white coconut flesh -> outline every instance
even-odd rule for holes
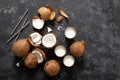
[[[65,30],[65,36],[70,39],[74,38],[76,36],[76,32],[75,28],[71,27],[67,27]]]
[[[56,47],[54,51],[56,56],[61,57],[63,57],[66,53],[66,49],[63,45],[60,45],[56,46]]]
[[[63,60],[64,65],[67,67],[72,67],[74,65],[75,61],[74,57],[70,55],[66,55]]]
[[[38,34],[40,33],[35,32],[31,34],[30,35],[31,39],[33,42],[33,43],[37,44],[41,44],[42,35]]]
[[[42,39],[42,42],[43,46],[47,47],[48,48],[52,48],[54,45],[55,47],[55,45],[57,41],[56,42],[56,37],[53,33],[49,33],[45,35],[44,35]]]
[[[40,51],[34,50],[33,49],[32,54],[35,54],[38,60],[38,63],[42,63],[44,59],[43,58],[42,53],[38,52]]]
[[[50,32],[53,30],[49,27],[47,27],[49,33]]]
[[[20,63],[19,62],[15,64],[17,65],[15,66],[20,67]]]
[[[34,19],[32,20],[32,24],[35,29],[39,29],[38,30],[43,28],[44,24],[44,20],[43,20],[39,18],[38,19]]]

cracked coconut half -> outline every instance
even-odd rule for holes
[[[35,46],[39,46],[41,43],[42,35],[37,32],[33,32],[35,33],[31,33],[28,38],[28,42],[29,41],[31,45]]]

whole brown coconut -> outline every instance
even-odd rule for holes
[[[24,65],[29,68],[36,68],[38,64],[38,61],[36,55],[35,55],[31,53],[27,54],[29,55],[24,59]]]
[[[19,39],[21,40],[17,40],[17,41],[13,43],[12,50],[12,51],[14,54],[15,55],[19,57],[23,57],[27,55],[28,55],[30,48],[30,46],[27,40],[28,39]]]
[[[51,13],[50,9],[49,9],[45,7],[41,7],[38,9],[38,13],[42,16],[41,17],[44,21],[48,21],[50,19]]]
[[[70,49],[71,56],[72,55],[75,57],[79,57],[84,55],[85,48],[84,43],[84,41],[77,41],[71,44],[69,49]]]
[[[60,67],[59,63],[55,60],[49,60],[49,61],[45,63],[44,70],[48,76],[53,76],[57,75],[60,71]]]

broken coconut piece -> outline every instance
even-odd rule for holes
[[[75,28],[71,27],[67,27],[65,30],[65,35],[68,39],[72,39],[73,38],[76,36],[76,32]]]
[[[63,45],[59,45],[55,47],[54,51],[56,56],[59,57],[63,57],[66,53],[66,49]]]
[[[18,61],[16,64],[17,67],[20,67],[20,63]]]
[[[69,18],[67,14],[64,12],[62,8],[59,8],[58,10],[60,14],[66,18]]]
[[[51,13],[50,18],[50,20],[53,20],[55,18],[56,14],[54,8],[51,6],[48,5],[46,6],[49,10],[50,8]]]
[[[47,27],[47,31],[50,32],[54,31],[49,27]]]
[[[63,20],[63,16],[58,16],[60,17],[57,17],[56,21],[59,22],[61,22]]]
[[[33,32],[35,33],[31,33],[28,38],[28,42],[29,41],[31,45],[35,46],[39,46],[41,43],[42,35],[37,32]]]
[[[40,7],[38,10],[38,12],[43,20],[48,21],[50,18],[51,14],[51,10],[49,8],[45,7]]]
[[[70,55],[66,55],[63,60],[63,64],[67,67],[72,67],[74,65],[75,61],[74,57]]]
[[[33,54],[35,54],[37,58],[39,64],[40,63],[41,63],[46,59],[44,51],[40,50],[42,49],[37,48],[33,50],[32,53]]]
[[[42,39],[42,45],[47,48],[51,48],[55,46],[57,41],[56,38],[55,34],[52,32],[45,34]]]
[[[33,28],[34,28],[38,30],[42,29],[44,25],[44,20],[41,19],[37,16],[33,16],[32,22]]]

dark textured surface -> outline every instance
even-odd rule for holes
[[[0,0],[0,80],[48,80],[46,79],[55,80],[120,80],[120,0]],[[60,23],[59,24],[55,22],[53,26],[51,25],[46,25],[53,28],[55,32],[58,34],[59,42],[67,46],[66,43],[65,38],[63,35],[64,28],[67,26],[74,26],[77,30],[77,35],[75,39],[76,40],[84,40],[86,44],[86,51],[84,56],[76,59],[76,61],[75,65],[71,68],[67,68],[63,66],[61,61],[59,61],[61,64],[61,71],[59,75],[55,77],[47,77],[42,69],[42,68],[41,64],[37,69],[34,70],[28,69],[23,66],[19,68],[18,69],[15,65],[17,61],[20,61],[12,54],[11,50],[12,42],[8,45],[5,44],[9,37],[9,34],[12,30],[18,21],[19,17],[23,14],[26,8],[30,8],[29,17],[29,21],[33,15],[37,15],[37,9],[41,6],[48,5],[46,4],[52,5],[57,10],[58,7],[62,7],[67,14],[68,12],[69,18],[68,23],[67,25],[66,20],[64,20]],[[26,38],[33,30],[31,26],[30,26],[22,32],[21,37],[22,38]]]

